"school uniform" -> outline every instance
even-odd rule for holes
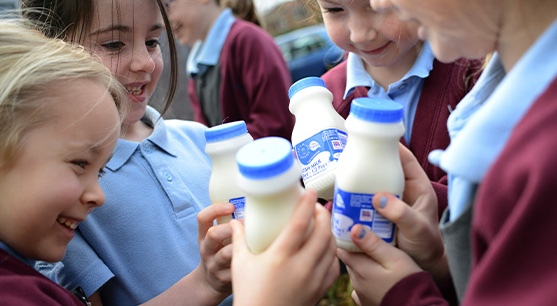
[[[208,190],[211,167],[210,159],[204,152],[206,127],[196,122],[177,120],[159,120],[160,113],[148,106],[142,121],[154,128],[152,134],[141,142],[135,142],[119,139],[114,155],[107,165],[105,174],[100,180],[101,187],[105,193],[106,201],[104,205],[95,209],[84,222],[80,223],[75,236],[69,244],[62,268],[51,267],[49,276],[69,289],[81,284],[88,296],[100,289],[102,301],[108,305],[136,305],[150,300],[170,287],[197,267],[201,259],[199,251],[197,214],[211,203]],[[49,267],[40,267],[44,271]],[[231,299],[225,303],[231,305]]]
[[[32,305],[68,305],[83,306],[84,304],[69,291],[42,275],[33,268],[36,261],[21,256],[6,245],[0,242],[0,304],[5,305],[31,306]]]
[[[500,74],[502,66],[496,53],[488,67],[470,94],[472,98],[458,105],[472,112],[464,112],[463,123],[452,137],[451,145],[443,152],[434,152],[430,158],[449,173],[449,207],[442,220],[442,228],[452,274],[454,266],[459,264],[456,255],[469,256],[471,266],[463,284],[455,284],[463,305],[553,305],[557,299],[554,285],[557,280],[557,266],[552,263],[557,256],[555,245],[557,234],[554,218],[557,214],[555,183],[557,179],[557,143],[555,139],[557,128],[557,56],[554,51],[557,47],[557,20],[544,33],[495,87],[487,85],[487,95],[481,90],[488,81]],[[444,301],[435,292],[436,288],[430,276],[424,272],[408,276],[388,291],[382,302],[383,305],[401,305],[412,301],[413,305],[443,305]],[[444,235],[447,230],[457,232],[459,227],[468,230],[468,245],[450,242],[456,237]],[[459,116],[461,112],[458,108],[454,115]],[[461,266],[458,272],[467,271]],[[452,201],[458,197],[462,201]]]
[[[188,58],[187,71],[191,77],[189,81],[189,94],[195,120],[209,126],[240,120],[245,120],[249,132],[255,139],[267,136],[277,136],[290,139],[294,123],[294,117],[288,110],[289,101],[288,90],[291,84],[290,74],[280,50],[270,35],[260,28],[253,24],[234,17],[230,9],[225,9],[214,23],[203,43],[199,42],[195,44]]]
[[[322,76],[328,89],[333,93],[333,106],[342,117],[346,118],[349,114],[351,102],[356,98],[362,97],[383,98],[392,100],[403,105],[406,133],[401,139],[402,143],[411,150],[430,179],[439,201],[439,217],[447,204],[447,177],[445,172],[440,168],[429,163],[427,154],[436,149],[444,149],[449,145],[450,139],[446,124],[449,115],[476,80],[480,66],[478,61],[461,61],[451,64],[444,64],[434,59],[429,44],[425,43],[413,66],[405,76],[398,81],[390,85],[387,91],[374,81],[365,70],[362,58],[350,52],[347,59]]]

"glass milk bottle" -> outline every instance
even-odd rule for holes
[[[332,200],[334,192],[335,171],[337,166],[337,160],[345,145],[347,136],[344,125],[344,120],[335,110],[332,105],[333,94],[326,88],[324,81],[317,77],[309,77],[300,80],[292,85],[289,91],[290,102],[289,109],[295,116],[296,120],[292,135],[292,143],[295,149],[296,156],[302,168],[302,178],[306,187],[317,190],[319,197],[328,200]]]
[[[338,161],[332,215],[332,224],[338,247],[355,252],[361,251],[353,242],[350,236],[350,230],[354,224],[362,224],[390,244],[395,244],[395,225],[376,212],[371,203],[372,197],[376,192],[385,191],[401,198],[404,190],[404,177],[398,149],[400,137],[404,134],[405,128],[402,120],[403,116],[403,110],[401,105],[390,100],[366,98],[358,98],[353,100],[349,115],[346,120],[346,127],[349,137],[345,148]]]
[[[284,138],[276,137],[264,137],[245,146],[238,151],[236,158],[238,164],[239,172],[237,179],[239,187],[246,193],[245,217],[244,221],[246,242],[250,250],[256,254],[265,250],[279,234],[288,222],[295,208],[303,195],[303,188],[300,181],[300,166],[295,162],[290,142]]]
[[[205,152],[210,156],[212,164],[212,170],[209,185],[209,195],[212,203],[232,203],[235,207],[235,212],[231,215],[217,218],[217,224],[225,223],[233,219],[242,219],[244,214],[244,194],[239,188],[235,180],[238,170],[235,158],[237,151],[244,145],[253,141],[252,136],[248,133],[246,125],[244,121],[236,121],[211,127],[205,131],[206,143]]]

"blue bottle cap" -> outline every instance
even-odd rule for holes
[[[288,140],[278,137],[264,137],[247,144],[240,149],[236,155],[236,159],[240,173],[245,177],[249,179],[260,180],[274,177],[283,173],[289,169],[294,162],[294,156],[292,152],[292,145]]]
[[[391,100],[385,99],[363,97],[354,99],[350,108],[350,114],[362,120],[381,123],[391,123],[398,122],[403,120],[403,109],[402,105]]]
[[[306,77],[294,83],[289,89],[289,98],[291,99],[293,95],[297,93],[299,91],[305,88],[313,86],[321,86],[326,88],[325,82],[320,78],[318,77]]]
[[[215,142],[232,138],[247,133],[247,127],[245,121],[236,121],[233,122],[222,124],[209,128],[205,130],[205,134],[206,142]]]

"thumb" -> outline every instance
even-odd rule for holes
[[[352,227],[350,234],[352,239],[356,245],[358,247],[366,254],[373,259],[382,266],[384,267],[388,266],[388,262],[392,259],[392,253],[390,248],[391,246],[374,233],[367,228],[361,224],[357,224]]]
[[[420,227],[423,223],[423,216],[416,210],[395,196],[385,192],[378,192],[373,198],[373,205],[377,212],[390,221],[395,223],[401,233],[405,235],[410,235],[416,232],[420,232]]]
[[[231,220],[229,223],[232,229],[233,254],[240,254],[246,252],[244,251],[248,251],[245,239],[244,230],[243,224],[237,220]],[[233,258],[235,257],[234,255]]]

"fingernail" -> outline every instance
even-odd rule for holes
[[[386,197],[382,197],[380,200],[380,207],[382,208],[386,207],[388,199]]]
[[[362,228],[360,233],[358,237],[359,239],[363,239],[366,234],[366,232],[364,228]]]

